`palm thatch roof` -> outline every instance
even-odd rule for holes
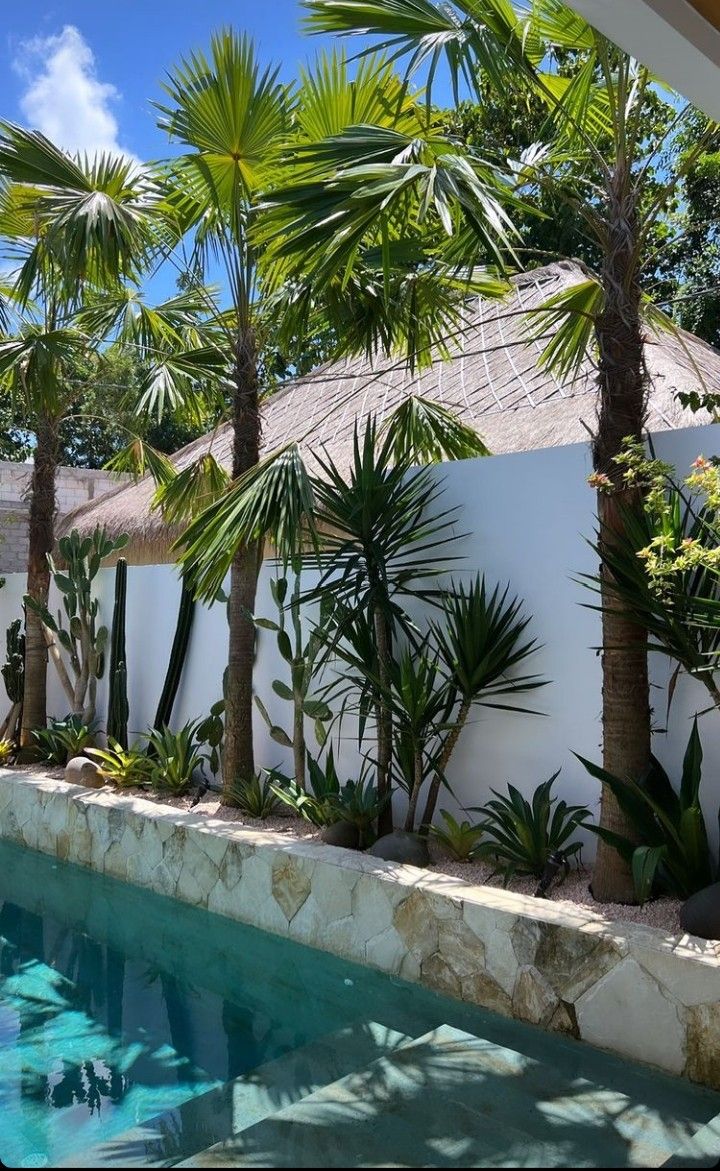
[[[502,302],[479,300],[469,305],[465,327],[450,356],[413,375],[402,361],[353,358],[325,365],[292,382],[268,399],[263,409],[263,453],[295,440],[307,449],[324,447],[339,466],[349,465],[354,424],[374,412],[381,421],[411,392],[441,402],[474,427],[495,455],[587,441],[596,421],[597,390],[595,372],[588,360],[577,376],[564,381],[537,366],[544,342],[528,340],[527,312],[587,276],[579,264],[564,260],[513,278],[511,294]],[[647,428],[653,432],[710,422],[707,412],[692,413],[679,405],[675,394],[704,386],[720,393],[720,352],[686,332],[677,337],[666,333],[647,338],[646,360],[650,381]],[[105,525],[112,535],[128,532],[132,540],[125,554],[133,563],[152,563],[172,560],[170,546],[176,534],[152,505],[154,485],[149,475],[135,484],[122,485],[69,514],[62,523],[63,533],[74,527],[88,533],[98,524]],[[172,457],[179,471],[208,451],[230,470],[232,465],[232,427],[227,423],[210,435],[199,438]]]

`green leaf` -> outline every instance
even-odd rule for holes
[[[282,698],[291,702],[294,700],[294,694],[291,688],[289,687],[283,682],[279,680],[274,680],[272,683],[272,688],[275,693]]]
[[[254,625],[262,629],[266,629],[274,632],[278,632],[281,629],[277,623],[272,620],[264,618],[259,618],[255,617],[253,620]]]
[[[327,704],[321,701],[307,699],[303,704],[303,713],[312,719],[327,721],[332,718],[332,710]]]
[[[636,897],[641,905],[650,897],[657,870],[667,853],[666,845],[660,846],[641,846],[636,848],[632,856],[632,873]]]
[[[287,633],[282,630],[278,632],[277,638],[278,648],[283,658],[289,663],[293,663],[293,653],[290,639]]]
[[[293,746],[292,741],[286,732],[280,727],[276,725],[270,725],[270,735],[273,740],[283,746],[289,748]]]

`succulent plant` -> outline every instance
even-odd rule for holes
[[[49,554],[48,562],[55,586],[62,596],[62,607],[54,618],[47,606],[25,594],[25,605],[39,615],[42,622],[49,651],[74,714],[82,716],[84,723],[91,724],[95,717],[97,681],[103,676],[108,635],[107,626],[97,625],[99,601],[93,594],[93,583],[105,559],[113,553],[125,547],[128,541],[127,534],[114,539],[108,537],[105,529],[98,526],[91,537],[82,537],[76,529],[58,542],[59,553],[65,565],[64,569],[59,568]],[[67,655],[67,665],[61,652]]]

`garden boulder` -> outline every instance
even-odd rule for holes
[[[365,853],[382,859],[425,868],[429,863],[429,853],[426,839],[420,835],[403,830],[397,830],[380,838]]]
[[[65,768],[64,778],[66,782],[92,788],[102,788],[106,782],[98,764],[83,756],[78,756],[70,759]]]
[[[680,923],[683,931],[705,939],[720,940],[720,882],[716,882],[691,895],[680,910]]]
[[[323,828],[320,837],[326,843],[334,846],[357,850],[359,846],[359,832],[357,826],[345,820],[341,820]]]

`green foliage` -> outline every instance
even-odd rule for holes
[[[646,774],[638,780],[622,780],[582,757],[577,757],[592,776],[610,789],[637,835],[634,841],[600,826],[589,827],[631,863],[636,894],[641,903],[659,891],[666,891],[683,899],[713,882],[715,875],[700,798],[702,771],[702,749],[695,717],[684,758],[680,790],[676,793],[665,771],[654,757]]]
[[[104,776],[118,788],[135,787],[147,787],[150,783],[152,768],[152,762],[138,746],[127,748],[108,735],[108,745],[106,749],[94,748],[86,748],[86,754],[96,759]]]
[[[270,771],[269,778],[272,790],[278,799],[288,805],[298,814],[315,826],[322,827],[332,824],[338,820],[337,802],[341,788],[340,781],[337,773],[332,745],[327,750],[324,766],[307,752],[307,775],[309,786],[307,790],[301,788],[294,779],[289,778],[276,769]]]
[[[219,771],[221,762],[222,745],[224,733],[225,700],[221,699],[213,704],[207,717],[199,722],[197,729],[197,742],[209,747],[208,764],[211,771],[215,777]]]
[[[233,804],[243,813],[250,817],[263,820],[277,813],[279,804],[278,798],[270,778],[262,779],[258,774],[251,778],[237,782],[229,789]]]
[[[537,787],[529,803],[515,786],[508,785],[508,796],[503,796],[493,789],[494,797],[483,806],[471,809],[481,815],[481,826],[484,840],[475,850],[474,857],[478,860],[490,860],[495,866],[493,873],[502,873],[506,887],[516,873],[541,877],[549,855],[559,849],[568,857],[579,854],[581,842],[570,840],[579,827],[586,825],[591,815],[587,806],[571,805],[552,796],[552,787],[559,773],[559,769],[550,779]]]
[[[490,452],[476,431],[441,404],[414,394],[409,394],[389,416],[383,429],[390,438],[392,458],[397,463],[412,465],[436,463],[449,459],[456,460],[488,456]]]
[[[157,729],[169,724],[187,653],[196,605],[195,599],[186,579],[183,574],[177,621],[166,674],[153,725]]]
[[[198,741],[198,733],[199,721],[188,721],[179,731],[174,732],[166,725],[148,732],[148,755],[152,761],[148,779],[155,790],[169,792],[175,795],[183,795],[192,783],[194,774],[202,765],[206,758]]]
[[[296,572],[292,593],[288,601],[288,580],[284,576],[271,580],[270,587],[278,612],[278,621],[254,617],[255,626],[275,633],[279,652],[289,669],[290,684],[276,678],[271,684],[276,695],[292,704],[293,712],[292,732],[288,733],[273,723],[265,706],[259,696],[254,696],[255,703],[269,729],[271,738],[285,747],[292,747],[294,751],[295,779],[300,788],[305,788],[305,768],[306,752],[305,719],[312,721],[318,744],[323,747],[327,737],[326,722],[332,718],[332,711],[325,702],[309,693],[317,668],[319,654],[323,645],[322,614],[319,626],[304,637],[301,619],[301,575]],[[292,638],[286,627],[289,613]]]
[[[47,608],[29,595],[25,595],[25,605],[38,614],[46,629],[53,634],[57,655],[53,657],[63,687],[75,713],[82,716],[88,723],[94,721],[97,683],[103,674],[108,631],[106,626],[97,626],[99,600],[93,594],[93,583],[105,558],[128,545],[127,534],[112,540],[98,525],[91,537],[81,537],[76,529],[59,540],[58,549],[66,568],[59,569],[49,554],[48,562],[54,583],[61,595],[65,618],[60,609],[54,618]],[[70,678],[57,644],[67,655],[73,683]]]
[[[109,691],[108,705],[107,730],[108,741],[114,740],[126,750],[128,746],[127,735],[127,724],[129,713],[129,707],[127,693],[127,669],[125,632],[127,581],[127,561],[121,557],[117,562],[115,574],[115,596],[110,641]]]
[[[16,750],[16,745],[12,740],[4,738],[0,738],[0,767],[7,767],[13,760]]]
[[[6,659],[0,671],[4,681],[6,692],[11,703],[18,703],[22,701],[23,694],[24,670],[25,637],[22,631],[22,624],[20,619],[16,619],[9,626],[6,632]]]
[[[374,838],[373,829],[380,815],[392,796],[389,791],[381,796],[378,792],[377,786],[371,782],[369,777],[361,777],[358,781],[347,781],[339,792],[330,796],[329,801],[335,815],[333,820],[349,822],[357,828],[359,849],[363,849],[372,844]]]
[[[88,746],[92,744],[97,727],[96,721],[86,723],[81,715],[72,714],[61,720],[51,720],[46,728],[33,730],[32,735],[35,742],[42,751],[44,759],[53,764],[63,766],[73,757],[83,754]]]
[[[441,810],[440,814],[445,824],[445,828],[434,825],[430,826],[430,832],[452,856],[457,861],[473,861],[476,855],[477,848],[483,832],[483,826],[478,824],[471,824],[467,819],[459,823],[447,810]]]

